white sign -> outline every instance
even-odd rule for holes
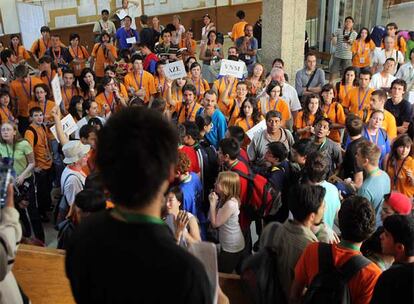
[[[246,132],[246,134],[249,138],[251,141],[255,135],[262,132],[262,131],[266,130],[267,126],[266,125],[266,120],[262,120],[261,122],[257,124]]]
[[[62,101],[62,97],[60,83],[57,73],[51,82],[52,91],[55,103],[59,107]]]
[[[126,42],[129,44],[135,44],[136,42],[136,40],[135,35],[134,37],[126,38]]]
[[[121,20],[123,20],[127,15],[127,11],[126,13],[125,9],[121,9],[117,14],[118,18]]]
[[[229,75],[240,79],[241,78],[243,77],[243,73],[245,68],[245,63],[241,61],[236,61],[224,59],[222,61],[221,59],[220,75],[225,76]]]
[[[414,104],[414,91],[410,91],[409,93],[408,100],[413,106]]]
[[[66,115],[61,121],[62,127],[64,132],[68,137],[74,132],[78,129],[78,127],[71,114]],[[57,127],[53,126],[50,129],[50,130],[59,143],[59,141],[56,131],[56,128]]]
[[[163,66],[164,72],[167,78],[171,80],[174,80],[180,78],[186,77],[187,75],[183,61],[181,60],[182,61],[177,61],[167,64]]]

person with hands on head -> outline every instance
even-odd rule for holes
[[[91,100],[91,101],[95,100],[95,98],[97,94],[97,82],[95,73],[90,68],[87,68],[83,69],[81,74],[79,78],[80,95],[86,100]]]
[[[13,161],[13,166],[16,176],[14,184],[16,192],[15,191],[16,202],[21,218],[24,231],[23,235],[27,238],[31,237],[33,232],[35,238],[42,242],[45,242],[45,236],[41,220],[36,202],[35,191],[35,183],[33,177],[33,170],[35,166],[35,159],[32,147],[27,140],[21,138],[16,125],[12,123],[6,122],[1,125],[0,148],[0,156],[3,158],[11,158]]]
[[[219,173],[215,186],[214,191],[210,193],[209,197],[210,209],[210,217],[211,225],[219,230],[219,239],[221,248],[218,257],[218,268],[219,272],[232,273],[241,261],[245,246],[244,238],[239,224],[240,188],[240,181],[237,173],[229,171],[224,171]]]

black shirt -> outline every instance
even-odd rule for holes
[[[355,155],[357,151],[358,145],[366,139],[362,137],[361,137],[349,143],[344,156],[342,165],[341,176],[343,178],[349,178],[353,179],[355,174],[362,171],[364,170],[358,166],[356,160]]]
[[[154,49],[155,39],[154,41],[155,34],[154,30],[151,28],[147,27],[143,27],[140,33],[139,34],[141,43],[145,43],[152,51]]]
[[[388,99],[385,104],[385,109],[393,114],[396,120],[397,127],[398,126],[402,126],[404,122],[408,122],[410,121],[413,114],[413,107],[407,100],[403,100],[399,103],[395,105],[393,103],[391,99]]]
[[[212,303],[212,292],[207,275],[200,261],[176,244],[172,234],[167,225],[148,223],[127,223],[119,221],[113,218],[108,211],[104,211],[87,218],[73,235],[67,248],[66,261],[66,273],[71,283],[72,291],[77,303],[181,303]]]
[[[381,274],[376,284],[371,302],[371,304],[385,304],[392,303],[390,304],[403,303],[414,303],[414,292],[413,288],[414,284],[414,263],[408,263],[404,264],[394,264],[392,267]]]

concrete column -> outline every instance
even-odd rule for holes
[[[278,57],[283,59],[285,63],[285,69],[290,78],[289,81],[292,85],[294,82],[296,71],[303,67],[304,57],[304,47],[306,23],[307,5],[307,1],[303,0],[263,0],[262,7],[263,11],[262,16],[263,23],[262,40],[262,55],[263,61],[267,68],[270,68],[273,60]]]

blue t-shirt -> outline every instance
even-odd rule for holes
[[[116,33],[116,38],[118,41],[118,45],[120,50],[132,48],[132,44],[128,44],[126,41],[127,38],[135,37],[137,45],[140,41],[139,36],[137,31],[131,28],[127,31],[124,27],[122,27],[118,29]]]
[[[202,184],[200,179],[198,175],[194,172],[190,172],[190,177],[187,181],[181,182],[179,186],[183,194],[183,210],[187,211],[197,216],[200,223],[203,223],[207,221],[206,215],[204,214],[202,206],[203,199],[202,194]]]
[[[225,117],[219,109],[216,109],[212,116],[212,123],[213,125],[209,133],[206,134],[205,137],[210,143],[212,145],[217,149],[218,149],[219,143],[224,137],[225,139],[225,134],[227,130],[227,123]],[[197,115],[201,115],[204,113],[204,109],[200,109]]]
[[[339,211],[340,207],[340,202],[338,189],[332,184],[326,181],[324,181],[319,184],[326,190],[326,193],[324,197],[325,205],[325,209],[323,217],[323,221],[332,229],[334,224],[334,220],[338,211]]]
[[[385,157],[389,152],[390,154],[390,143],[387,135],[385,130],[381,129],[380,128],[376,135],[369,135],[367,129],[368,128],[364,128],[363,134],[364,138],[376,144],[381,150],[381,156],[379,162],[379,166],[382,170],[383,166],[383,161]]]
[[[370,175],[364,181],[361,187],[358,191],[358,195],[362,196],[368,199],[371,203],[375,211],[376,217],[376,226],[377,228],[382,225],[381,217],[381,213],[382,205],[384,199],[384,195],[391,193],[390,180],[388,174],[381,170],[379,170],[378,174]]]

